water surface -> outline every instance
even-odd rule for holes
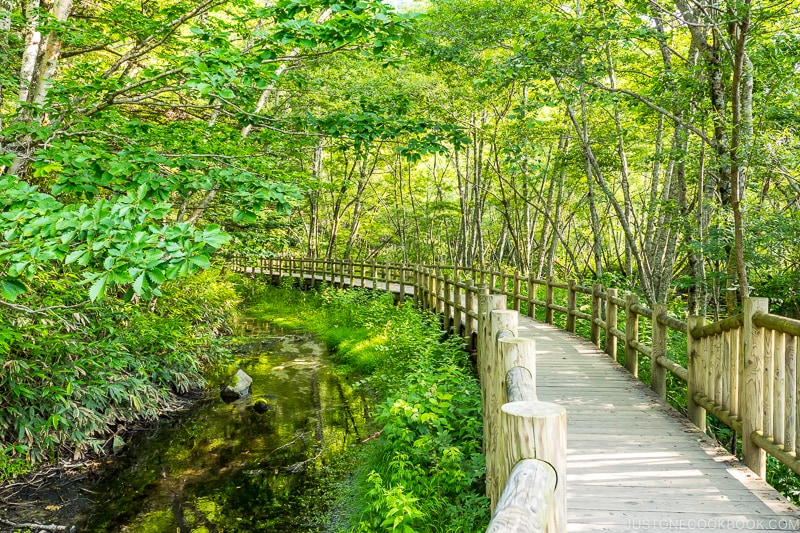
[[[294,532],[319,530],[319,508],[311,504],[319,487],[319,472],[349,447],[363,440],[368,408],[365,398],[351,389],[342,377],[333,372],[323,345],[311,336],[288,334],[245,319],[246,340],[239,366],[253,378],[252,395],[227,405],[216,396],[200,403],[182,418],[165,424],[145,438],[135,439],[125,454],[115,460],[115,473],[90,489],[98,505],[85,530],[101,532],[123,531],[134,533],[167,532]],[[269,410],[261,415],[253,409],[253,401],[260,399],[269,402]]]

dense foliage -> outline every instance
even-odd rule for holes
[[[27,470],[26,464],[43,462],[67,454],[79,458],[88,452],[100,453],[123,446],[126,426],[153,420],[166,408],[173,406],[176,395],[204,385],[203,371],[215,362],[225,360],[227,352],[218,337],[226,332],[237,298],[232,286],[217,279],[217,273],[208,271],[179,284],[164,284],[162,297],[154,302],[125,303],[113,299],[89,305],[63,305],[83,300],[82,289],[74,285],[74,278],[38,277],[40,291],[35,296],[44,310],[32,315],[15,313],[0,307],[0,439],[0,478]]]
[[[309,174],[301,160],[322,129],[346,133],[352,120],[329,109],[304,106],[287,110],[281,79],[296,87],[303,86],[302,62],[324,63],[330,53],[366,54],[378,59],[394,44],[408,40],[409,21],[377,0],[340,2],[283,0],[273,3],[230,0],[86,3],[29,1],[0,3],[0,244],[0,295],[8,301],[21,296],[42,267],[77,275],[93,301],[110,289],[114,295],[158,296],[160,284],[210,266],[210,256],[238,233],[238,241],[264,244],[263,228],[278,224],[299,195],[296,182]],[[381,134],[385,138],[412,130],[424,134],[426,126],[400,118],[399,132]],[[354,128],[362,130],[369,125],[362,121]]]
[[[317,296],[296,291],[286,292],[259,288],[252,312],[286,326],[301,326],[316,332],[336,349],[335,357],[342,370],[359,377],[359,384],[376,395],[375,423],[379,435],[363,453],[355,484],[345,491],[351,531],[455,532],[481,530],[488,521],[489,502],[484,495],[484,460],[481,450],[482,434],[480,390],[470,370],[468,357],[459,340],[443,339],[437,317],[414,309],[410,304],[394,307],[392,294],[353,290],[345,291],[324,287]]]
[[[800,50],[797,2],[718,0],[700,4],[684,0],[544,3],[477,0],[394,1],[423,13],[402,15],[380,0],[239,0],[74,2],[70,0],[0,0],[0,359],[0,472],[24,470],[18,456],[37,462],[68,449],[75,453],[101,448],[124,420],[153,416],[173,392],[198,384],[213,327],[198,309],[227,308],[231,293],[180,281],[210,267],[216,254],[231,250],[259,257],[288,251],[311,256],[501,265],[546,278],[603,280],[636,291],[649,304],[671,300],[672,309],[716,317],[735,313],[745,295],[769,296],[773,312],[800,316],[800,209],[798,60]],[[403,321],[369,302],[331,293],[327,306],[352,323],[327,322],[346,363],[363,374],[387,402],[379,417],[396,444],[383,439],[383,465],[368,481],[375,517],[394,509],[399,526],[416,527],[419,509],[436,504],[452,477],[435,478],[455,464],[466,473],[473,449],[451,452],[449,437],[470,431],[452,417],[462,410],[454,347],[418,349],[417,341],[436,334],[408,318],[412,337],[375,325]],[[407,378],[402,360],[409,358],[427,377]],[[430,471],[437,482],[419,481],[415,464]],[[447,509],[425,508],[425,513],[448,517]],[[387,357],[415,345],[407,357]],[[200,323],[194,340],[185,328]],[[202,289],[202,299],[182,299]]]

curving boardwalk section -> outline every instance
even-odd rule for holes
[[[518,336],[534,338],[537,344],[537,391],[540,399],[563,405],[567,409],[568,431],[567,487],[569,532],[714,531],[800,531],[800,512],[765,482],[709,438],[591,343],[582,338],[521,316]]]
[[[777,531],[800,532],[800,511],[724,449],[714,444],[707,436],[589,341],[567,332],[520,315],[518,335],[536,340],[537,392],[540,399],[565,406],[567,414],[567,531],[576,533],[600,531],[618,533],[652,531],[670,532]],[[400,284],[348,278],[343,274],[336,278],[337,283],[400,292]],[[244,273],[281,274],[258,268],[241,268]],[[404,285],[404,293],[410,297],[415,292],[412,286]],[[304,273],[303,278],[313,280],[313,276]]]

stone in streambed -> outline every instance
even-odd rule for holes
[[[239,369],[236,374],[229,379],[226,385],[221,391],[220,395],[223,401],[230,403],[250,394],[250,387],[253,381],[251,377],[244,372],[243,370]]]
[[[273,407],[268,401],[262,398],[259,398],[254,402],[252,407],[254,411],[260,414],[263,414],[271,410]]]

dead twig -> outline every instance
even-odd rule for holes
[[[50,531],[68,531],[71,529],[67,526],[64,526],[52,524],[21,523],[13,522],[0,518],[0,523],[1,523],[14,528],[29,528],[41,531],[41,530]]]

